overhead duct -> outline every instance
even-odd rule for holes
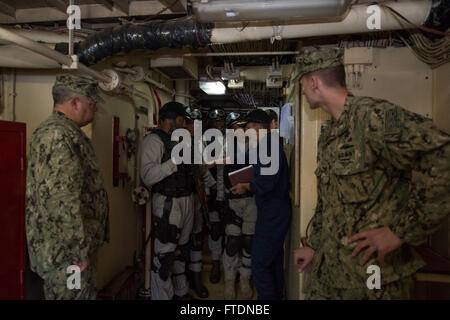
[[[80,43],[75,49],[80,61],[88,65],[94,64],[106,57],[112,56],[120,52],[129,52],[136,49],[146,49],[155,50],[163,47],[172,48],[181,48],[185,46],[202,47],[212,43],[229,43],[268,39],[291,39],[307,37],[372,32],[377,31],[368,28],[367,23],[369,16],[367,12],[368,3],[352,6],[345,18],[340,22],[296,24],[272,26],[248,26],[244,28],[220,24],[197,23],[191,18],[185,18],[178,20],[149,22],[145,24],[129,24],[107,29],[89,36],[85,41]],[[429,16],[431,7],[437,0],[420,0],[416,1],[389,2],[384,3],[408,19],[412,23],[416,25],[423,25]],[[397,30],[411,28],[415,26],[406,23],[382,7],[381,8],[381,31]],[[284,18],[279,16],[278,20]]]
[[[193,13],[199,22],[223,22],[246,21],[281,21],[296,20],[296,21],[327,18],[328,19],[336,19],[345,15],[350,7],[352,0],[267,0],[263,1],[259,0],[192,0]]]
[[[412,28],[413,26],[404,22],[387,10],[380,6],[381,17],[379,30],[368,28],[367,24],[370,16],[367,12],[368,5],[354,5],[343,20],[338,22],[318,23],[311,23],[291,25],[269,26],[248,26],[243,29],[234,27],[222,26],[216,23],[216,27],[212,31],[211,42],[216,43],[231,43],[275,38],[276,39],[288,39],[308,37],[371,32],[396,30]],[[428,0],[419,0],[417,1],[389,2],[385,4],[404,16],[408,18],[411,23],[421,26],[426,22],[430,12],[432,1]]]
[[[94,64],[106,57],[112,56],[120,52],[128,52],[138,49],[142,49],[155,50],[161,48],[182,48],[185,46],[190,46],[194,48],[203,47],[210,43],[212,24],[198,24],[192,19],[181,19],[166,21],[157,21],[139,25],[129,24],[105,29],[92,35],[75,47],[80,62],[89,65]]]

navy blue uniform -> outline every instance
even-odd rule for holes
[[[254,178],[250,184],[250,189],[254,196],[258,212],[258,216],[255,228],[255,232],[252,253],[252,272],[254,283],[258,293],[258,299],[263,300],[278,300],[283,298],[284,292],[284,272],[283,268],[284,252],[283,246],[286,235],[291,222],[291,204],[289,196],[290,186],[290,173],[286,157],[281,142],[279,145],[279,169],[274,175],[261,175],[261,168],[270,166],[261,163],[259,157],[257,164],[254,164]],[[266,143],[268,152],[270,155],[270,148],[271,134],[269,134],[260,141],[260,143]]]

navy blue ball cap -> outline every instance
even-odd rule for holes
[[[255,123],[269,124],[271,121],[271,119],[269,115],[264,111],[260,109],[250,111],[247,115],[246,114],[245,121],[248,123],[252,122]]]

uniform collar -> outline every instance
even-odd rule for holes
[[[333,119],[332,117],[331,124],[331,125],[336,136],[340,136],[343,133],[348,129],[350,112],[351,110],[352,104],[354,97],[351,93],[348,93],[346,97],[344,105],[344,109],[341,115],[338,120]]]
[[[75,122],[62,112],[54,110],[51,116],[51,118],[61,121],[65,123],[70,127],[80,132],[84,133],[81,129]]]

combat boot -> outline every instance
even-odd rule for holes
[[[173,296],[173,300],[182,300],[180,301],[189,300],[194,300],[192,296],[188,293],[182,296],[175,295]]]
[[[200,272],[196,272],[190,271],[190,275],[191,287],[199,298],[207,298],[209,295],[208,289],[203,285],[202,278],[202,273]]]
[[[212,269],[210,275],[210,282],[213,283],[218,283],[220,280],[221,276],[220,265],[220,261],[218,260],[212,260]]]
[[[232,280],[227,280],[225,281],[224,292],[224,296],[225,300],[235,300],[236,298],[235,284],[235,280],[234,279]]]
[[[242,296],[243,299],[247,300],[251,299],[253,295],[253,291],[252,286],[251,286],[249,277],[240,276],[240,282],[239,280],[240,289]]]

